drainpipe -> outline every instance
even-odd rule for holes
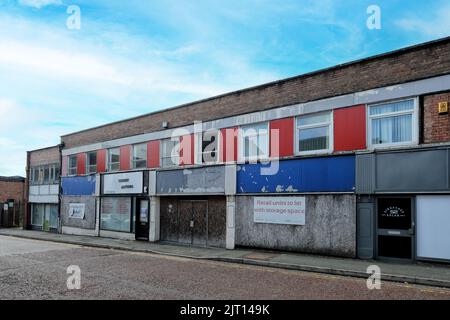
[[[30,172],[29,174],[30,168],[30,153],[31,152],[27,151],[26,172],[26,177],[25,182],[23,188],[24,188],[23,193],[23,224],[22,228],[25,230],[29,229],[29,221],[31,218],[30,208],[28,203],[29,197],[29,186]]]
[[[65,144],[66,143],[62,142],[58,145],[59,155],[59,162],[60,166],[59,170],[60,174],[58,188],[58,232],[62,234],[62,222],[61,215],[62,189],[62,174],[63,170],[62,165],[63,165],[62,156],[62,149],[64,148]]]

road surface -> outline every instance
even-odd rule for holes
[[[388,282],[382,282],[382,290],[368,290],[365,279],[361,279],[228,263],[177,258],[165,256],[121,251],[90,248],[64,244],[0,236],[0,299],[187,299],[191,300],[216,299],[394,299],[450,299],[450,290],[445,289]],[[67,268],[72,265],[79,266],[81,273],[81,290],[71,290],[67,289]]]

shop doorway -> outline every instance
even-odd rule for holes
[[[136,198],[136,226],[135,228],[136,232],[136,240],[149,241],[149,200],[145,198]]]
[[[189,199],[183,198],[170,198],[161,198],[160,206],[161,210],[161,222],[160,224],[162,241],[175,242],[186,245],[206,247],[206,246],[225,247],[226,219],[226,205],[224,197],[213,197],[193,198]]]
[[[413,198],[403,197],[387,197],[377,199],[377,231],[376,233],[377,257],[381,259],[404,260],[414,260],[415,244],[415,228],[414,207]]]

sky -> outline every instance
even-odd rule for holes
[[[305,73],[450,35],[450,4],[448,0],[430,2],[413,0],[347,0],[343,1],[317,0],[104,0],[0,0],[0,176],[25,175],[26,151],[59,144],[61,135],[236,90]],[[381,29],[371,29],[367,27],[369,5],[377,5],[381,11]],[[73,20],[74,16],[73,5],[79,7],[79,20]],[[68,27],[68,20],[80,22],[79,28]]]

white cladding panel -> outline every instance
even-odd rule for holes
[[[437,259],[450,260],[450,196],[417,196],[417,256],[420,258]]]

